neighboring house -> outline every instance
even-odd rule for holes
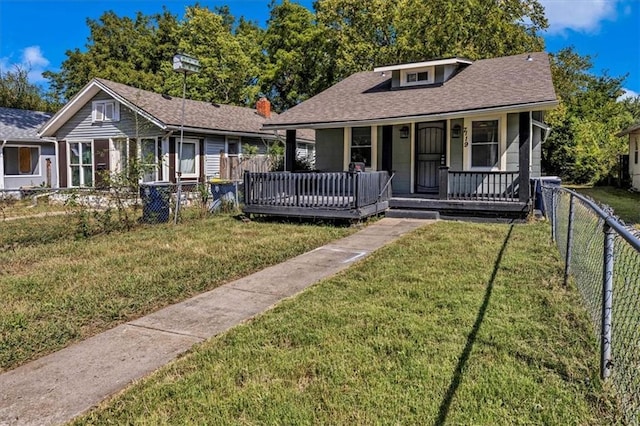
[[[477,61],[455,58],[379,67],[370,72],[356,73],[306,101],[271,119],[264,126],[264,130],[287,130],[288,140],[293,140],[300,129],[314,129],[316,133],[316,168],[323,171],[346,171],[352,162],[364,163],[366,171],[384,170],[395,173],[392,184],[394,198],[405,194],[424,194],[424,198],[454,199],[461,194],[460,199],[473,199],[474,195],[500,198],[513,188],[517,188],[516,202],[528,203],[530,195],[529,179],[541,176],[541,146],[550,129],[544,122],[544,112],[558,105],[552,81],[548,54],[532,53]]]
[[[224,160],[231,157],[240,157],[250,145],[254,154],[265,155],[269,146],[282,138],[276,131],[262,130],[262,124],[272,115],[269,101],[263,98],[257,104],[258,110],[247,108],[190,100],[184,101],[184,137],[180,145],[183,99],[159,94],[98,78],[91,81],[40,129],[40,136],[55,138],[59,143],[60,187],[100,187],[105,171],[114,173],[122,171],[131,157],[136,156],[149,166],[150,171],[143,176],[143,182],[161,181],[176,182],[177,171],[181,171],[183,182],[200,182],[220,175]],[[299,134],[298,142],[305,148],[315,142],[313,132]]]
[[[633,189],[640,191],[640,161],[639,157],[640,153],[640,123],[638,123],[617,134],[618,137],[629,136],[629,176],[631,185]]]
[[[0,190],[12,190],[16,191],[22,188],[40,186],[57,187],[56,145],[54,140],[48,140],[40,138],[37,133],[38,129],[50,118],[51,114],[35,111],[0,107]]]

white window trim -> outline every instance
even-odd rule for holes
[[[94,152],[94,140],[67,140],[67,147],[66,151],[67,163],[67,186],[71,188],[78,188],[86,187],[83,185],[77,186],[73,186],[72,182],[71,161],[71,147],[70,145],[75,143],[79,144],[88,143],[91,145],[91,155],[92,181],[95,187],[95,175]],[[80,181],[85,181],[84,176],[83,163],[80,163]],[[81,159],[81,155],[78,157]]]
[[[155,167],[154,174],[154,178],[151,182],[157,182],[160,171],[162,166],[161,162],[162,158],[158,155],[159,149],[162,153],[162,142],[158,140],[158,137],[141,137],[137,139],[141,142],[138,144],[137,151],[138,158],[140,159],[141,163],[147,165],[152,163],[144,163],[144,159],[142,156],[142,147],[143,141],[148,140],[152,140],[154,145],[153,152],[154,163],[153,164]],[[143,178],[141,177],[139,182],[143,183]]]
[[[507,132],[507,117],[503,113],[502,115],[486,116],[480,116],[468,117],[464,119],[463,138],[463,163],[466,171],[497,171],[506,170],[506,154]],[[497,120],[499,129],[498,154],[497,164],[493,167],[472,167],[472,125],[474,121],[494,121]]]
[[[195,144],[195,173],[182,173],[181,178],[200,178],[200,144],[198,139],[188,138],[183,138],[183,145],[188,143]],[[182,161],[180,154],[180,139],[176,138],[176,158]],[[180,163],[181,162],[177,161],[176,169],[176,173],[180,171]]]
[[[37,174],[27,174],[19,173],[15,175],[8,175],[4,170],[5,176],[12,177],[41,177],[42,175],[41,153],[41,146],[25,145],[20,145],[8,144],[1,148],[3,150],[7,148],[36,148],[38,151],[38,170]],[[2,156],[4,158],[4,152],[1,152]],[[19,170],[19,164],[18,166],[18,172]],[[2,157],[2,162],[4,160]]]
[[[435,66],[427,66],[429,67],[424,67],[402,70],[400,72],[400,87],[423,85],[435,83]],[[421,72],[428,72],[428,80],[424,81],[407,82],[407,76],[410,74],[420,73]]]
[[[102,100],[98,101],[92,101],[92,123],[101,122],[116,122],[120,121],[120,103],[115,100]],[[113,108],[113,117],[110,119],[105,116],[106,106],[111,104]],[[98,109],[102,107],[102,117],[98,117]]]
[[[348,165],[353,161],[351,161],[353,145],[352,146],[353,138],[353,128],[361,128],[370,127],[370,145],[367,146],[371,149],[371,158],[370,162],[373,164],[365,165],[365,169],[371,171],[375,171],[377,168],[375,162],[377,161],[374,155],[377,155],[377,150],[374,151],[374,146],[377,145],[377,126],[355,126],[349,128],[349,130],[347,162],[345,170],[348,170]],[[365,145],[363,146],[358,146],[358,148],[368,147]]]

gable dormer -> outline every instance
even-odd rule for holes
[[[428,61],[394,65],[379,67],[375,67],[374,72],[384,73],[391,72],[392,78],[392,89],[438,84],[442,84],[450,78],[459,70],[471,64],[473,61],[462,58],[450,58]]]

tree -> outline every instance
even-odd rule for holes
[[[629,105],[618,100],[623,91],[622,87],[625,77],[611,77],[606,74],[596,76],[591,74],[592,63],[590,56],[581,56],[570,47],[562,50],[552,56],[552,72],[556,91],[561,106],[547,114],[547,122],[552,126],[553,131],[543,147],[543,167],[548,173],[560,175],[564,179],[572,182],[593,184],[604,180],[614,175],[618,160],[618,155],[627,151],[626,141],[614,135],[629,125],[634,120]]]
[[[326,44],[325,30],[315,22],[315,15],[303,6],[285,0],[278,5],[273,0],[270,5],[271,10],[266,31],[262,39],[262,46],[266,55],[265,65],[260,76],[262,92],[268,96],[276,111],[282,111],[294,106],[326,88],[333,82],[330,50]]]
[[[363,2],[356,0],[318,0],[315,4],[318,22],[327,28],[327,38],[333,41],[337,79],[358,71],[371,69],[376,65],[424,60],[441,57],[462,56],[472,59],[502,56],[519,53],[542,50],[544,46],[543,39],[536,34],[547,26],[544,10],[537,0],[463,0],[452,2],[448,0],[400,0],[393,2],[378,0]]]
[[[0,107],[53,112],[57,109],[58,105],[46,99],[42,92],[41,88],[36,85],[29,82],[28,77],[29,71],[19,66],[15,66],[13,71],[8,71],[4,73],[0,69]]]
[[[85,53],[77,48],[66,52],[67,58],[62,64],[60,73],[47,72],[43,75],[50,81],[51,95],[61,101],[68,100],[80,90],[91,78],[100,77],[148,90],[157,90],[163,86],[161,70],[164,63],[171,60],[177,49],[177,33],[178,23],[177,18],[165,9],[161,14],[146,16],[139,12],[134,19],[118,16],[112,11],[105,12],[98,20],[87,19],[87,24],[90,30]]]

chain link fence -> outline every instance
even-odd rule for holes
[[[232,212],[236,210],[242,196],[242,183],[228,181],[208,183],[185,183],[179,184],[164,182],[147,183],[130,187],[126,186],[117,186],[98,188],[32,188],[16,190],[0,190],[0,220],[14,220],[21,217],[32,217],[68,214],[79,217],[89,225],[94,222],[99,222],[111,230],[126,228],[142,223],[161,223],[172,222],[176,223],[185,218],[200,218],[212,213],[221,212]]]
[[[640,421],[640,232],[626,225],[613,215],[612,211],[573,191],[556,186],[542,186],[542,192],[545,215],[551,222],[552,237],[565,261],[565,283],[569,276],[573,277],[593,322],[594,332],[600,343],[600,373],[603,380],[611,380],[615,386],[627,423],[637,425]]]

